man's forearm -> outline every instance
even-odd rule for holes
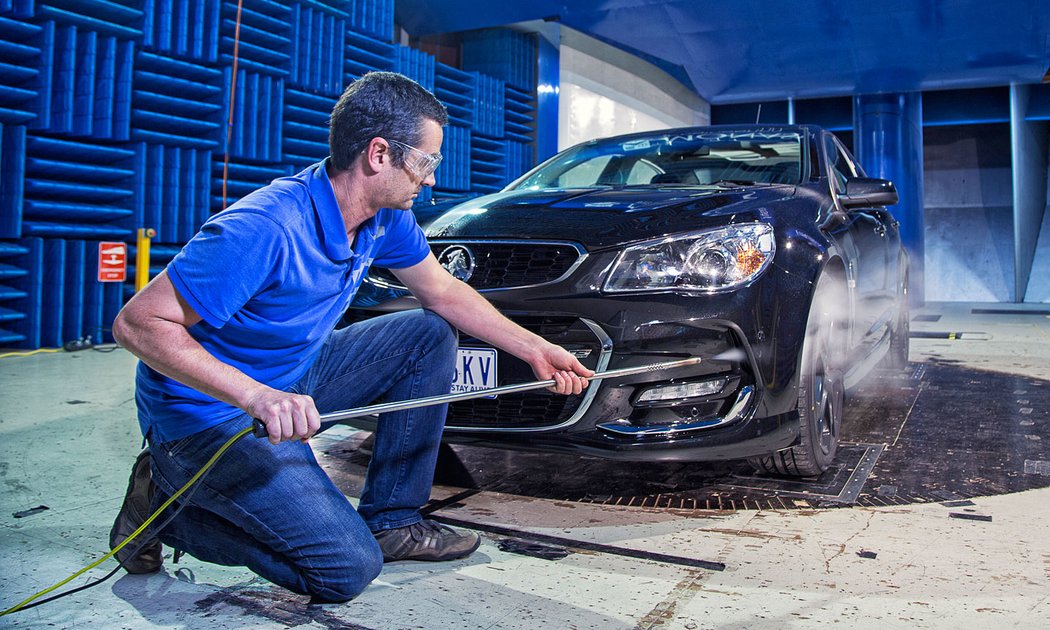
[[[526,361],[531,361],[539,348],[547,342],[540,337],[528,331],[505,317],[482,296],[465,284],[458,280],[450,286],[446,295],[432,304],[423,305],[437,313],[458,329],[510,353]]]

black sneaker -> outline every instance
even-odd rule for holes
[[[470,555],[480,546],[480,536],[473,532],[460,532],[431,520],[423,520],[412,525],[376,532],[375,537],[382,551],[385,562],[404,560],[439,561],[458,559]]]
[[[149,448],[139,455],[134,464],[123,504],[116,518],[110,533],[110,549],[115,548],[139,528],[151,514],[151,502],[155,489],[151,476]],[[154,573],[160,569],[163,563],[162,546],[159,540],[151,536],[151,531],[147,529],[114,555],[128,573],[137,574]],[[149,540],[136,554],[132,555],[136,548],[144,540]]]

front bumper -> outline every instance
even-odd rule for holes
[[[645,333],[636,337],[637,326],[609,330],[591,319],[582,318],[558,331],[539,331],[548,340],[575,353],[586,366],[598,372],[687,357],[701,357],[700,365],[595,382],[580,396],[561,397],[544,391],[517,395],[520,399],[503,401],[513,408],[487,413],[478,404],[451,406],[445,434],[446,441],[509,448],[575,452],[607,458],[650,461],[735,459],[767,454],[790,445],[797,439],[797,412],[791,409],[769,416],[770,392],[759,377],[753,350],[732,323],[711,320],[653,324],[641,328]],[[714,385],[710,394],[645,402],[639,399],[645,391],[684,384]],[[500,353],[500,385],[535,379],[528,365],[506,353]],[[528,317],[511,317],[528,328],[537,328]],[[475,346],[476,340],[464,339],[460,345]]]
[[[725,320],[695,318],[637,324],[622,317],[617,325],[569,315],[508,314],[517,323],[575,354],[584,365],[598,372],[690,357],[702,358],[698,365],[594,382],[581,396],[559,396],[543,390],[451,403],[444,438],[447,442],[529,450],[571,452],[614,459],[653,461],[691,461],[736,459],[767,454],[790,445],[798,438],[798,415],[791,404],[777,410],[777,392],[769,387],[757,363],[756,352],[737,325]],[[639,400],[643,392],[664,385],[715,384],[706,395],[647,402]],[[501,350],[498,368],[500,386],[536,380],[528,364]],[[482,341],[464,336],[461,347],[487,347]],[[368,419],[357,424],[371,429]]]

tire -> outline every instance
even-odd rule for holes
[[[890,348],[883,362],[883,366],[888,369],[900,371],[907,368],[909,356],[910,322],[910,317],[908,287],[908,276],[906,268],[903,272],[903,283],[898,295],[899,304],[897,320],[895,329],[891,332]]]
[[[833,461],[837,450],[845,397],[844,383],[845,317],[839,313],[847,303],[844,283],[830,275],[823,275],[818,282],[808,319],[803,343],[798,392],[798,406],[800,426],[800,440],[798,444],[767,456],[748,459],[759,472],[791,476],[816,476],[825,471]]]

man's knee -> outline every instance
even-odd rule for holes
[[[334,566],[319,573],[311,572],[307,574],[307,592],[316,600],[326,602],[343,602],[351,600],[361,593],[381,572],[383,565],[383,556],[377,544],[364,550],[358,549],[353,553],[347,553],[342,562],[335,562]]]
[[[455,358],[458,341],[458,333],[446,320],[436,313],[423,309],[420,316],[420,328],[426,333],[425,337],[427,349],[425,358],[432,360],[436,365],[447,365],[451,371]]]

